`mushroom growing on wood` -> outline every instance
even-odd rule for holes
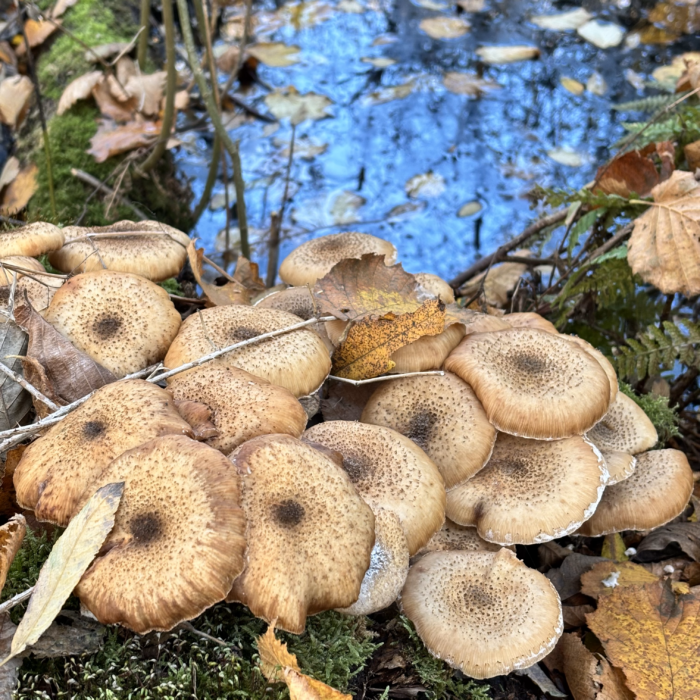
[[[362,414],[361,422],[379,425],[396,430],[416,443],[434,461],[441,473],[447,490],[470,478],[484,466],[490,457],[496,437],[496,431],[490,423],[481,405],[469,385],[454,374],[446,373],[442,376],[418,376],[401,378],[381,383],[367,403]]]
[[[239,368],[289,390],[296,398],[311,394],[319,388],[331,370],[330,355],[319,335],[309,328],[303,328],[234,350],[211,361],[214,365]],[[217,349],[273,331],[293,326],[301,322],[298,316],[280,310],[239,305],[227,305],[202,310],[186,319],[168,351],[164,361],[166,367],[173,368],[197,359]]]
[[[181,418],[168,392],[142,379],[110,383],[100,388],[86,401],[26,448],[14,473],[14,482],[18,502],[23,508],[34,509],[37,519],[66,526],[77,510],[79,502],[88,488],[113,459],[125,452],[154,438],[170,434],[191,435],[191,426]]]
[[[49,260],[54,267],[64,272],[93,272],[103,269],[136,274],[156,282],[176,276],[187,261],[187,249],[190,239],[185,233],[158,221],[121,221],[104,227],[91,227],[69,226],[62,229],[65,239],[64,245],[49,256]]]
[[[103,270],[78,275],[66,282],[55,294],[45,314],[45,319],[77,347],[120,378],[144,368],[163,359],[180,326],[181,320],[166,291],[161,287],[138,275]]]
[[[620,483],[607,487],[594,515],[580,528],[577,534],[588,536],[598,536],[626,530],[649,530],[665,524],[682,513],[690,498],[694,487],[693,473],[684,452],[673,449],[664,449],[644,453],[637,456],[637,465],[632,475]]]
[[[561,603],[555,589],[544,575],[527,567],[510,550],[502,549],[497,552],[476,552],[454,551],[428,553],[411,567],[401,597],[401,607],[432,654],[472,678],[481,679],[502,675],[533,665],[550,653],[563,631]]]
[[[260,435],[276,433],[300,437],[306,426],[307,416],[299,401],[287,390],[234,367],[227,367],[210,362],[172,378],[168,388],[176,401],[189,400],[204,404],[212,410],[211,419],[219,435],[209,439],[206,444],[226,454],[246,441]]]
[[[152,630],[169,630],[182,621],[192,619],[214,604],[224,599],[244,565],[246,519],[240,505],[239,481],[226,457],[216,450],[183,436],[166,436],[149,441],[121,455],[109,465],[91,487],[91,492],[108,483],[124,482],[124,489],[113,528],[97,558],[81,579],[75,591],[84,606],[103,624],[124,624],[140,635]]]
[[[352,605],[358,598],[365,573],[370,565],[375,521],[371,510],[358,494],[349,478],[326,451],[321,451],[290,436],[268,434],[243,443],[230,457],[241,480],[242,503],[247,519],[245,569],[235,581],[227,600],[243,602],[256,615],[284,630],[295,633],[303,633],[307,616],[330,609]]]
[[[343,458],[342,466],[362,497],[374,510],[381,508],[392,511],[398,516],[405,533],[411,555],[418,551],[441,526],[444,520],[445,493],[443,480],[437,467],[424,451],[413,442],[396,431],[380,426],[347,421],[332,421],[313,426],[302,435],[303,440],[322,445],[341,454]]]
[[[397,252],[394,246],[389,242],[371,235],[357,232],[345,232],[325,236],[310,240],[300,245],[287,256],[280,266],[279,275],[284,282],[296,286],[313,284],[328,273],[339,261],[350,258],[360,258],[365,254],[385,255],[385,265],[395,264]]]
[[[498,437],[491,458],[485,467],[472,478],[447,493],[446,515],[457,524],[476,527],[480,536],[488,541],[504,545],[541,543],[567,535],[578,529],[582,523],[592,516],[600,500],[607,481],[607,472],[600,454],[592,444],[579,436],[556,441],[538,441],[520,438],[501,433]]]
[[[19,256],[36,257],[59,249],[64,243],[64,232],[56,226],[45,222],[36,222],[16,229],[0,233],[0,258],[12,256]]]
[[[611,398],[610,382],[600,363],[586,351],[560,336],[534,329],[509,329],[500,331],[468,335],[445,361],[445,369],[458,375],[473,388],[493,425],[500,431],[523,437],[548,440],[559,439],[583,434],[606,414]]]

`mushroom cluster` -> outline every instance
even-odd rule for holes
[[[620,391],[612,364],[585,340],[563,334],[538,314],[487,315],[459,307],[448,284],[431,274],[414,275],[421,299],[441,299],[451,320],[443,332],[408,343],[392,354],[393,372],[417,375],[381,377],[352,420],[319,420],[306,398],[328,387],[334,349],[347,336],[347,320],[321,320],[314,284],[344,259],[383,254],[385,265],[393,265],[397,252],[389,242],[361,233],[334,234],[303,243],[283,261],[279,274],[288,287],[265,292],[252,304],[212,305],[182,319],[166,292],[154,282],[178,272],[185,263],[186,235],[158,224],[124,222],[109,231],[24,227],[0,244],[0,254],[8,256],[51,254],[52,265],[75,274],[45,297],[28,297],[59,332],[119,379],[102,387],[27,447],[13,475],[19,503],[42,520],[65,526],[98,487],[124,481],[124,492],[109,539],[75,590],[83,605],[102,622],[122,624],[139,633],[169,629],[223,600],[245,604],[257,616],[291,633],[302,633],[308,616],[332,608],[350,616],[372,614],[398,601],[430,652],[471,677],[484,678],[531,666],[551,651],[563,630],[561,601],[548,578],[518,560],[515,546],[540,543],[570,535],[596,536],[628,529],[652,529],[680,515],[690,499],[694,479],[686,457],[678,450],[655,450],[657,431],[637,404]],[[161,360],[168,371],[168,384],[127,377]],[[206,355],[239,342],[240,346],[209,360]]]

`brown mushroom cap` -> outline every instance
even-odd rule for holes
[[[682,513],[690,498],[694,487],[693,474],[684,452],[673,449],[663,449],[645,453],[637,456],[637,465],[632,475],[620,483],[607,487],[594,515],[582,526],[577,534],[588,536],[604,535],[625,530],[649,530],[663,525]]]
[[[139,275],[156,282],[176,276],[187,261],[187,249],[190,239],[185,233],[158,221],[122,221],[104,227],[91,227],[69,226],[64,228],[65,242],[61,248],[48,257],[52,265],[63,272],[92,272],[104,269]]]
[[[144,380],[128,380],[109,384],[98,389],[86,402],[48,429],[46,433],[26,448],[14,473],[14,480],[18,503],[24,508],[34,509],[37,519],[66,526],[77,510],[78,504],[86,490],[114,458],[122,453],[154,438],[170,434],[191,435],[191,428],[179,415],[168,392]]]
[[[247,519],[246,539],[248,544],[245,569],[235,581],[227,600],[243,602],[256,615],[290,632],[300,633],[304,630],[307,616],[332,608],[349,606],[357,600],[364,575],[369,566],[374,539],[374,517],[371,510],[358,494],[347,476],[328,455],[290,436],[269,435],[256,438],[245,443],[230,456],[241,481],[242,503]]]
[[[625,480],[631,476],[636,467],[637,459],[632,455],[624,452],[600,450],[608,472],[608,478],[606,486],[610,486]]]
[[[468,481],[447,492],[446,515],[456,523],[476,527],[481,538],[503,545],[541,543],[573,533],[586,520],[591,517],[601,498],[608,476],[601,455],[591,443],[579,436],[557,441],[538,441],[520,438],[501,433],[498,437],[491,458],[485,467]]]
[[[359,597],[351,606],[337,609],[340,612],[351,615],[368,615],[388,607],[398,598],[405,582],[409,567],[409,553],[405,534],[397,516],[391,511],[379,509],[375,511],[375,542],[372,550],[370,566],[363,579]]]
[[[563,631],[561,603],[555,589],[544,575],[527,567],[508,549],[495,552],[472,552],[456,551],[428,553],[411,567],[401,597],[402,609],[431,653],[470,677],[478,679],[488,678],[531,666],[549,654]]]
[[[554,324],[544,318],[539,314],[532,312],[516,312],[503,317],[503,320],[507,321],[513,328],[533,328],[559,335],[559,333]]]
[[[396,431],[381,426],[345,421],[332,421],[313,426],[304,433],[303,439],[323,446],[343,455],[343,468],[362,497],[374,510],[381,508],[392,511],[398,516],[404,530],[411,556],[418,551],[441,526],[444,520],[445,493],[443,480],[434,462],[413,442]]]
[[[15,256],[37,257],[60,248],[64,242],[64,233],[58,227],[46,222],[36,222],[13,230],[0,233],[0,258]]]
[[[78,348],[108,369],[117,377],[123,377],[159,361],[164,357],[180,326],[181,318],[164,289],[138,275],[103,270],[79,275],[69,280],[56,292],[45,315],[46,319]]]
[[[649,450],[654,447],[658,440],[657,432],[653,424],[644,411],[630,398],[620,391],[604,417],[588,431],[587,436],[600,450],[624,452],[634,455]]]
[[[610,403],[614,402],[618,394],[618,378],[612,363],[599,350],[589,343],[578,336],[565,334],[560,334],[560,337],[576,344],[596,360],[604,371],[609,381],[610,391]]]
[[[436,532],[424,548],[418,552],[418,556],[434,551],[485,551],[496,552],[502,549],[501,545],[489,542],[479,536],[475,527],[458,525],[446,517],[445,522],[440,530]]]
[[[287,390],[237,368],[223,366],[209,362],[188,372],[173,377],[168,388],[176,401],[187,400],[206,404],[212,411],[211,420],[220,434],[206,441],[210,446],[227,454],[244,442],[260,435],[276,433],[300,437],[306,426],[307,416],[299,401]]]
[[[284,282],[296,286],[313,284],[328,273],[339,261],[350,258],[360,258],[365,254],[385,255],[385,265],[391,265],[395,263],[397,252],[394,246],[389,242],[368,234],[357,232],[343,232],[320,237],[307,241],[299,246],[288,255],[279,267],[279,276]]]
[[[448,307],[448,315],[453,315],[465,326],[465,335],[469,335],[504,330],[513,327],[506,321],[506,317],[477,312],[467,309],[461,309],[455,310],[454,307]]]
[[[485,465],[491,454],[496,437],[496,432],[471,388],[456,375],[446,373],[442,376],[419,376],[407,377],[381,383],[367,403],[360,421],[392,428],[413,441],[434,461],[443,477],[446,489],[450,489],[471,477]]]
[[[329,353],[319,335],[306,327],[298,330],[268,339],[230,352],[211,361],[220,366],[237,367],[277,385],[284,387],[297,397],[306,396],[317,390],[330,372],[331,364]],[[228,305],[206,309],[186,319],[165,358],[164,363],[166,367],[173,368],[197,359],[219,348],[252,338],[265,333],[293,326],[301,322],[298,317],[284,311],[239,305]]]
[[[446,304],[450,304],[455,302],[454,290],[448,283],[438,276],[430,273],[420,272],[413,275],[421,287],[430,294],[440,299]]]
[[[400,348],[393,353],[390,358],[395,364],[390,373],[402,373],[423,371],[439,369],[447,357],[459,343],[464,336],[465,332],[462,324],[457,323],[447,326],[443,332],[434,336],[424,336],[413,342]]]
[[[223,600],[244,565],[245,538],[245,517],[241,508],[238,478],[229,461],[219,452],[183,436],[166,436],[149,441],[119,456],[102,473],[93,486],[95,490],[109,483],[124,482],[124,489],[113,528],[99,556],[83,576],[75,591],[82,603],[100,622],[108,624],[120,623],[140,634],[153,630],[169,630],[182,621],[192,619],[217,602]]]
[[[490,420],[498,430],[522,437],[538,439],[559,439],[582,434],[591,428],[609,409],[610,389],[608,378],[596,359],[573,343],[557,335],[534,329],[509,329],[467,336],[445,361],[445,369],[458,375],[474,389]]]
[[[5,264],[23,268],[26,272],[15,270],[18,280],[15,294],[15,298],[20,300],[26,292],[29,301],[35,310],[41,313],[48,307],[56,291],[64,282],[63,278],[47,274],[43,265],[34,258],[23,256],[11,256],[0,260],[0,286],[7,286],[7,299],[0,291],[0,303],[6,303],[9,298],[9,294],[13,279],[13,271],[6,267]]]

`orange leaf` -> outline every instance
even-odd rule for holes
[[[290,696],[290,700],[352,700],[352,696],[344,694],[325,684],[290,668],[284,670],[284,679],[289,689]]]
[[[28,19],[25,23],[24,30],[30,47],[34,48],[44,43],[45,40],[58,29],[60,22],[56,20],[50,21]],[[26,45],[23,39],[16,49],[16,54],[21,57],[26,53]]]
[[[151,144],[160,135],[161,127],[160,123],[150,121],[138,122],[134,121],[117,127],[103,121],[97,133],[91,140],[91,147],[87,152],[95,157],[96,162],[100,163],[106,161],[109,157]]]
[[[642,198],[648,196],[654,186],[658,184],[660,180],[659,175],[654,164],[650,159],[645,157],[638,151],[631,151],[614,159],[606,166],[600,168],[597,175],[598,181],[598,189],[607,194],[613,194],[628,198],[634,193]]]
[[[23,515],[17,514],[0,528],[0,592],[4,586],[8,572],[16,554],[20,547],[26,533],[26,522]]]
[[[195,240],[192,240],[187,249],[189,261],[195,278],[208,300],[212,306],[239,304],[246,305],[250,303],[250,292],[241,282],[235,281],[228,281],[225,285],[219,286],[205,281],[203,277],[203,264],[204,250],[195,248]]]
[[[287,645],[276,638],[273,625],[270,625],[265,634],[258,637],[257,642],[258,650],[260,658],[261,670],[265,678],[273,682],[284,682],[283,671],[288,668],[295,671],[299,671],[299,667],[297,663],[296,656],[290,653],[287,649]]]
[[[21,170],[14,180],[7,188],[4,193],[0,207],[0,215],[10,215],[15,214],[25,208],[31,198],[38,188],[37,180],[38,168],[34,163]]]

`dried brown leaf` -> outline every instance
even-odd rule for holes
[[[476,74],[472,73],[454,72],[447,72],[443,77],[443,83],[446,88],[453,93],[465,95],[472,97],[479,97],[488,92],[493,90],[500,89],[501,85],[494,81],[482,78]]]
[[[229,281],[225,284],[221,286],[205,281],[203,275],[203,264],[204,250],[195,248],[196,240],[193,239],[188,246],[187,251],[190,264],[195,278],[197,282],[202,289],[211,306],[239,304],[250,304],[251,293],[241,282],[235,281]]]
[[[122,80],[127,96],[136,99],[136,109],[147,117],[153,117],[158,116],[160,110],[160,106],[164,93],[167,73],[163,70],[152,74],[143,74],[130,77],[126,83]]]
[[[16,214],[25,208],[31,198],[38,188],[37,178],[38,174],[38,167],[34,164],[30,164],[22,169],[9,186],[5,189],[0,206],[0,215],[12,215]]]
[[[8,430],[17,426],[31,408],[31,397],[23,388],[4,373],[0,379],[0,429]],[[5,320],[5,322],[0,324],[0,360],[16,373],[22,375],[22,365],[20,357],[25,353],[27,346],[27,335],[17,324],[9,320]]]
[[[108,80],[97,83],[92,92],[93,96],[102,115],[120,123],[134,122],[136,109],[136,100],[132,99],[125,101],[120,101],[115,98],[109,85],[109,76]]]
[[[0,590],[1,592],[5,584],[8,572],[13,560],[23,541],[26,531],[26,521],[23,515],[17,514],[0,528]]]
[[[592,569],[581,576],[581,592],[595,599],[611,594],[617,588],[641,584],[652,583],[659,579],[643,567],[628,561],[617,562],[607,561],[595,565]]]
[[[77,101],[86,99],[93,94],[93,89],[104,80],[104,76],[102,72],[96,70],[82,75],[77,78],[67,85],[62,94],[57,107],[57,114],[60,115],[64,113],[74,105]]]
[[[91,147],[87,152],[95,157],[96,162],[100,163],[106,161],[109,157],[133,150],[140,147],[151,145],[160,134],[161,126],[159,122],[148,121],[138,122],[134,121],[120,126],[103,122],[95,136],[91,140]]]
[[[641,562],[657,561],[680,555],[682,553],[686,555],[695,561],[700,563],[700,522],[681,522],[668,525],[659,528],[648,534],[636,548],[635,560]]]
[[[14,156],[10,156],[6,161],[2,171],[0,174],[0,191],[5,187],[13,182],[19,173],[20,171],[20,164],[18,159]]]
[[[60,21],[37,20],[27,19],[24,25],[24,30],[30,47],[34,48],[44,43],[48,37],[52,35],[58,28]],[[26,44],[23,38],[21,42],[15,49],[17,56],[24,56],[26,52]]]
[[[598,189],[607,194],[614,194],[628,199],[633,193],[641,197],[647,197],[651,191],[660,181],[659,175],[653,162],[638,151],[630,151],[614,159],[606,166],[601,167],[598,171]]]
[[[0,84],[0,121],[15,129],[23,120],[27,112],[34,89],[32,82],[27,76],[13,76],[4,79]]]

